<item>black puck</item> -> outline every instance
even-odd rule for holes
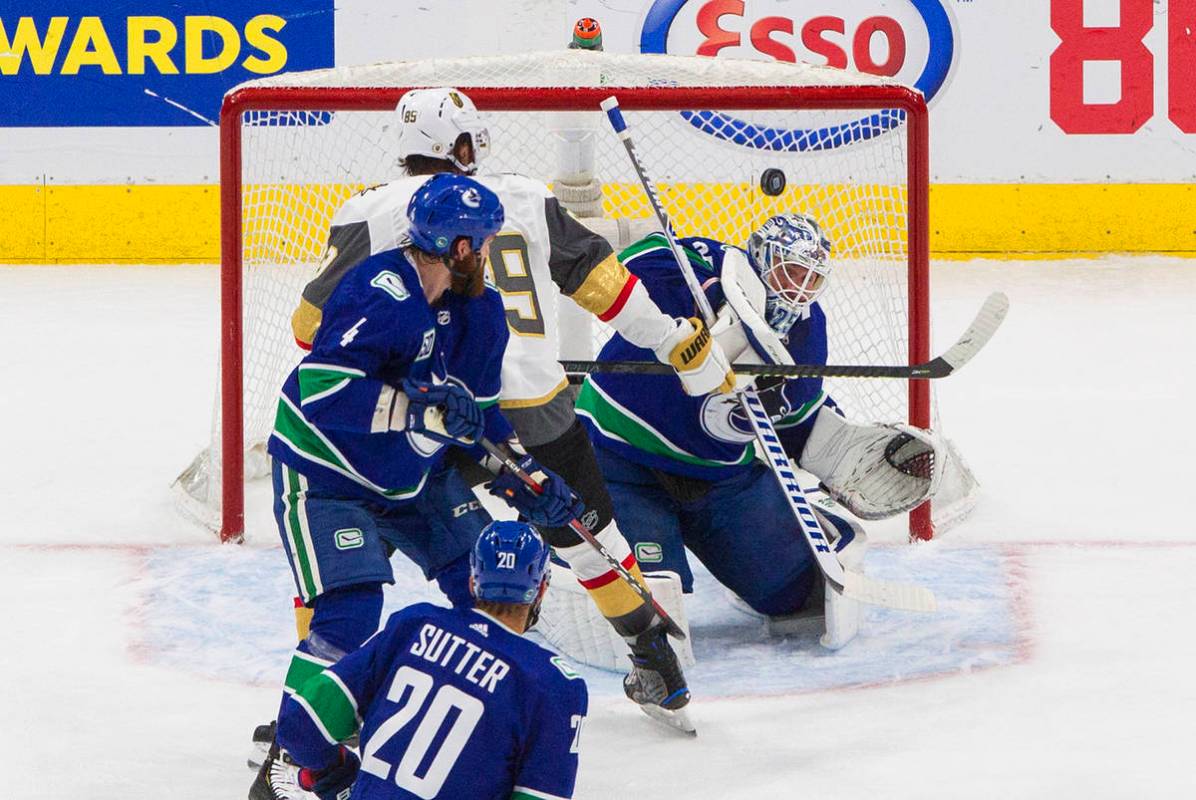
[[[786,178],[784,172],[777,168],[767,168],[761,173],[760,180],[760,187],[764,194],[771,196],[778,196],[784,191],[786,184]]]

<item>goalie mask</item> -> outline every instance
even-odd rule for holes
[[[398,123],[398,154],[401,162],[411,156],[416,155],[448,161],[466,174],[473,174],[489,149],[489,133],[473,103],[466,95],[452,88],[413,89],[403,95],[396,108]],[[456,146],[460,136],[467,136],[473,151],[473,163],[466,164],[457,159]]]
[[[786,336],[797,319],[808,316],[810,306],[826,288],[830,268],[829,259],[831,243],[813,218],[802,214],[784,214],[770,218],[749,237],[747,248],[750,262],[767,289],[766,318],[769,325],[779,336]]]

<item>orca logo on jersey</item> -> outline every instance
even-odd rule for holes
[[[737,395],[711,395],[704,401],[699,413],[702,429],[709,436],[720,441],[738,444],[753,441],[755,437],[751,424],[740,408]],[[793,409],[783,392],[783,381],[770,385],[758,386],[757,391],[764,408],[767,409],[774,424],[780,421],[792,413]]]

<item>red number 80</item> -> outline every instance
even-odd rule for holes
[[[1050,117],[1064,132],[1075,134],[1127,134],[1136,132],[1152,117],[1154,102],[1153,57],[1142,41],[1153,26],[1154,0],[1120,0],[1120,25],[1115,28],[1088,28],[1083,25],[1083,0],[1051,0],[1051,28],[1062,40],[1050,57]],[[1170,0],[1168,35],[1168,117],[1184,133],[1196,133],[1196,0]],[[1088,61],[1115,61],[1121,64],[1121,97],[1115,104],[1086,104],[1083,99],[1083,64]]]

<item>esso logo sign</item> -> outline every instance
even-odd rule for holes
[[[801,62],[844,68],[895,79],[920,90],[929,103],[942,88],[950,75],[955,55],[955,30],[943,0],[861,0],[849,3],[824,0],[656,0],[645,13],[640,39],[641,52]],[[843,143],[841,128],[835,135],[793,136],[791,142]],[[881,115],[882,123],[891,128],[897,118]],[[808,149],[805,145],[790,149]]]

